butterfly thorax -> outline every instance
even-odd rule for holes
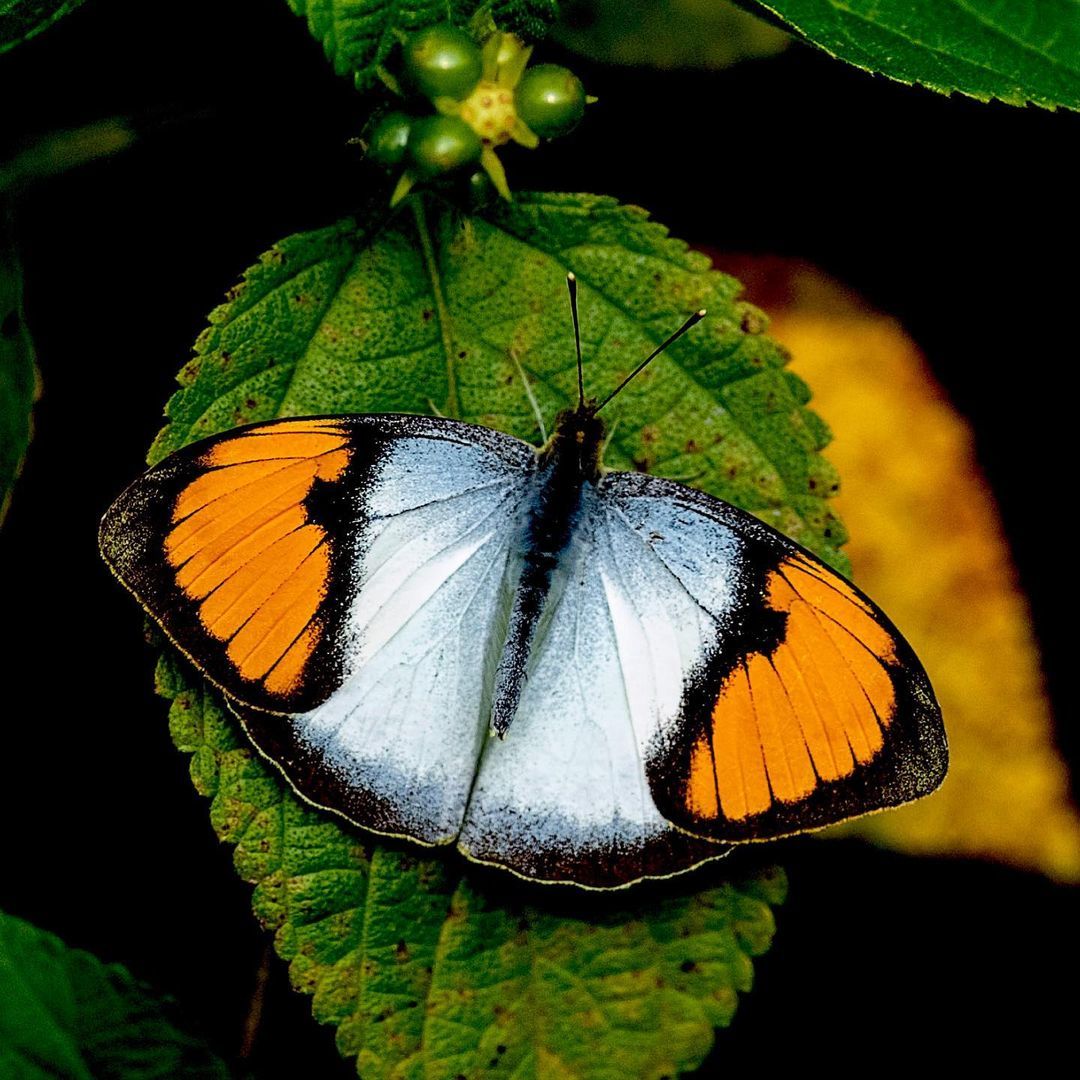
[[[576,472],[583,480],[595,483],[599,478],[601,470],[601,452],[605,436],[605,424],[595,413],[593,403],[588,403],[573,409],[564,410],[557,415],[553,434],[538,454],[542,465],[549,464],[569,478]]]
[[[557,558],[569,541],[579,513],[583,489],[586,484],[595,484],[600,478],[600,454],[604,433],[603,423],[585,407],[565,411],[557,417],[554,434],[537,453],[537,469],[534,485],[534,494],[529,507],[525,535],[524,554],[542,560],[546,557]]]
[[[597,483],[601,474],[600,456],[606,429],[589,404],[559,414],[553,435],[538,452],[532,495],[526,508],[521,541],[521,569],[495,682],[491,722],[492,730],[503,737],[514,717],[526,679],[526,665],[558,565],[570,545],[581,516],[585,489]]]

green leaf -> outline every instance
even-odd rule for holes
[[[566,17],[552,32],[564,46],[603,62],[657,67],[722,68],[741,60],[772,55],[784,49],[792,40],[789,35],[725,0],[579,0],[567,6]]]
[[[500,28],[533,39],[540,37],[559,14],[559,0],[418,0],[408,5],[391,4],[381,0],[287,0],[292,11],[306,19],[310,32],[320,42],[338,75],[353,75],[357,89],[365,89],[379,77],[379,69],[398,42],[398,35],[413,32],[433,24],[449,21],[464,26],[477,14],[489,14]]]
[[[547,420],[576,397],[576,373],[564,274],[572,268],[578,278],[588,391],[598,397],[613,387],[691,312],[706,306],[709,317],[634,383],[605,411],[614,427],[605,461],[616,469],[639,469],[688,482],[754,512],[844,571],[843,529],[826,504],[838,481],[826,461],[815,453],[828,442],[827,428],[804,406],[810,395],[804,383],[784,370],[787,355],[762,333],[768,324],[761,312],[737,299],[741,287],[637,209],[601,196],[526,194],[483,220],[440,205],[426,224],[422,212],[398,214],[386,225],[381,207],[370,218],[288,238],[265,254],[211,319],[167,409],[169,420],[153,452],[153,460],[195,439],[250,421],[323,412],[438,411],[534,440],[540,436],[514,361],[521,362]]]
[[[817,451],[828,439],[823,424],[805,409],[806,385],[784,372],[785,354],[765,336],[762,313],[738,300],[739,286],[636,209],[596,196],[532,194],[480,218],[413,198],[388,222],[384,212],[286,239],[267,252],[213,315],[167,409],[169,421],[149,455],[154,462],[180,446],[237,424],[283,415],[394,410],[449,413],[532,439],[538,430],[517,370],[522,365],[546,418],[575,398],[576,378],[564,274],[572,267],[578,278],[588,386],[597,395],[612,387],[691,311],[707,305],[711,315],[610,406],[614,430],[608,464],[678,475],[756,511],[843,567],[842,530],[824,502],[836,479]],[[236,844],[237,870],[255,885],[254,906],[320,1021],[337,1025],[339,1046],[367,1078],[438,1079],[499,1068],[498,1075],[585,1079],[627,1076],[657,1079],[696,1067],[708,1051],[714,1027],[730,1022],[738,993],[750,988],[751,957],[767,949],[784,884],[779,870],[705,889],[717,873],[690,876],[663,890],[643,888],[610,900],[559,888],[522,890],[505,875],[462,873],[461,860],[383,846],[300,802],[247,744],[217,694],[170,654],[159,665],[158,688],[171,702],[173,740],[190,755],[193,782],[212,799],[211,818],[220,838]],[[736,855],[727,869],[736,873],[747,856]]]
[[[0,54],[36,35],[66,14],[80,6],[83,0],[0,0]]]
[[[1013,105],[1032,103],[1049,108],[1061,106],[1080,110],[1080,8],[1075,0],[758,0],[759,5],[777,16],[795,32],[834,56],[858,67],[909,84],[918,83],[942,93],[957,91],[983,101],[995,98]]]
[[[275,934],[276,949],[289,964],[293,987],[312,995],[315,1019],[336,1026],[338,1047],[366,1080],[435,1080],[497,1068],[497,1075],[585,1080],[630,1077],[654,1080],[696,1067],[710,1050],[713,1029],[731,1022],[739,993],[751,989],[752,958],[768,950],[774,929],[771,907],[781,902],[787,885],[776,868],[699,892],[639,901],[623,894],[617,909],[584,894],[561,895],[549,905],[502,898],[521,894],[506,878],[490,889],[461,874],[456,859],[428,858],[366,840],[295,798],[245,744],[219,698],[170,654],[158,664],[158,690],[172,700],[169,724],[178,747],[192,754],[191,771],[197,790],[212,797],[211,819],[221,839],[235,844],[239,874],[255,885],[254,912]]]
[[[126,1080],[167,1080],[171,1078],[224,1078],[230,1075],[224,1063],[198,1040],[179,1029],[170,1017],[170,1002],[154,997],[121,966],[104,964],[89,953],[65,946],[57,937],[15,917],[0,912],[0,1076],[28,1080],[104,1080],[111,1077]]]
[[[38,379],[33,345],[24,320],[22,305],[22,274],[16,251],[10,235],[11,230],[6,206],[0,201],[0,524],[6,515],[14,483],[18,476],[31,438],[32,426],[31,412],[38,393]]]

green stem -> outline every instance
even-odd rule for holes
[[[410,200],[425,263],[429,276],[447,364],[447,395],[444,414],[454,418],[460,418],[461,412],[458,394],[455,350],[451,327],[451,318],[443,292],[440,272],[437,264],[434,246],[428,226],[422,199],[414,198]]]

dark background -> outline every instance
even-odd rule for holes
[[[36,185],[18,206],[28,314],[45,382],[32,448],[0,540],[4,652],[4,861],[0,905],[168,990],[222,1054],[235,1054],[265,939],[250,914],[249,898],[187,777],[187,759],[171,747],[137,608],[110,579],[95,554],[96,519],[140,467],[174,380],[210,310],[260,252],[285,234],[330,223],[349,211],[371,179],[345,140],[359,131],[366,109],[283,2],[191,0],[180,6],[97,0],[0,60],[0,159],[37,134],[117,115],[134,119],[140,138],[126,153]],[[677,235],[714,248],[810,258],[903,321],[977,434],[979,458],[994,486],[1039,633],[1065,752],[1077,759],[1071,632],[1075,310],[1075,152],[1080,116],[946,98],[871,77],[806,48],[713,75],[606,69],[542,46],[540,59],[567,61],[602,100],[579,133],[508,167],[537,186],[606,192],[647,207]],[[800,842],[772,848],[792,880],[774,949],[757,964],[756,984],[703,1072],[826,1067],[838,1075],[956,1060],[972,1070],[1019,1051],[1033,1063],[1071,1051],[1072,973],[1076,967],[1076,891],[988,864],[907,859],[853,843]],[[275,959],[254,1067],[258,1076],[354,1076]]]

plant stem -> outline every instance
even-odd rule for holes
[[[266,989],[269,979],[273,957],[272,945],[267,941],[256,973],[251,997],[244,1021],[240,1048],[238,1056],[241,1061],[248,1061],[253,1053],[262,1016]]]
[[[451,318],[442,289],[441,277],[437,263],[434,246],[427,223],[422,198],[412,198],[411,206],[435,302],[447,367],[447,396],[443,414],[455,418],[460,418],[460,403],[458,395],[455,346],[451,330]]]

